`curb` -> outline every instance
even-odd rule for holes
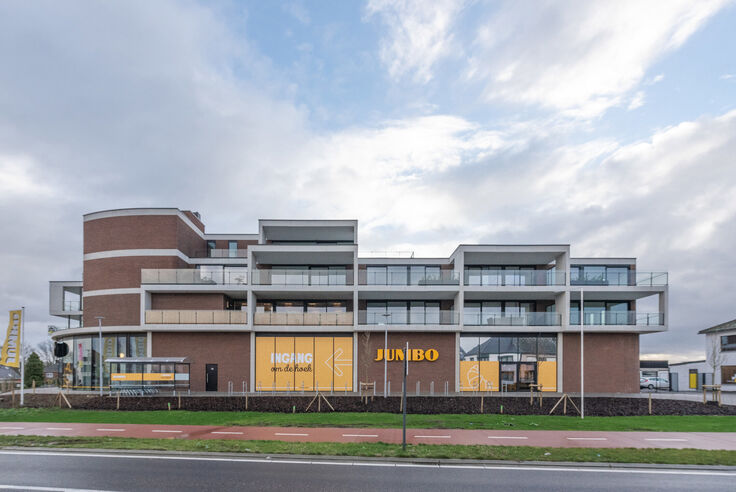
[[[0,450],[24,451],[29,453],[38,452],[57,452],[85,454],[92,453],[105,454],[138,455],[142,456],[155,455],[198,458],[202,457],[211,458],[215,457],[228,458],[249,458],[276,461],[328,462],[346,464],[377,463],[394,463],[398,465],[418,465],[442,467],[463,465],[461,466],[493,467],[513,465],[521,467],[547,467],[551,468],[568,467],[599,469],[677,470],[736,472],[736,466],[711,465],[663,464],[637,463],[540,461],[448,459],[419,458],[345,456],[317,455],[277,454],[176,451],[139,450],[84,448],[30,447],[15,446],[3,446]]]

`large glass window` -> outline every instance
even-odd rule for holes
[[[385,266],[367,266],[367,285],[386,285],[387,281],[387,270]]]
[[[237,241],[229,241],[228,244],[228,256],[231,258],[237,257],[237,253],[238,249],[237,245]]]
[[[388,285],[407,285],[407,266],[387,266],[388,276]]]

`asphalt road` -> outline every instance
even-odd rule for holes
[[[174,491],[241,490],[277,491],[362,490],[402,491],[451,490],[466,491],[473,490],[618,491],[622,490],[673,491],[710,490],[733,490],[736,470],[625,468],[593,468],[573,465],[553,467],[547,466],[452,464],[429,464],[395,463],[380,461],[353,461],[331,462],[327,460],[273,459],[215,455],[190,455],[80,452],[0,450],[0,489],[31,490],[170,490]]]

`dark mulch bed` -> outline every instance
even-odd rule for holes
[[[200,411],[242,411],[246,409],[246,398],[240,396],[234,397],[157,396],[153,397],[120,397],[119,410],[166,410],[170,408]],[[415,414],[481,414],[481,396],[456,396],[452,397],[408,397],[407,412]],[[586,416],[632,416],[648,414],[648,398],[587,397],[585,403]],[[483,398],[483,413],[500,413],[516,415],[541,415],[548,414],[557,401],[556,397],[544,397],[541,408],[537,400],[531,405],[528,397],[515,397],[488,396]],[[652,399],[652,415],[736,415],[736,406],[726,405],[719,407],[715,403],[704,404],[700,402],[663,399]],[[356,396],[325,396],[337,412],[383,412],[400,413],[400,397],[385,398],[379,397],[366,401]],[[248,410],[270,412],[292,412],[295,406],[296,412],[304,412],[314,396],[252,396],[247,398]],[[116,410],[118,404],[117,397],[69,394],[68,398],[75,409]],[[26,407],[48,407],[54,405],[55,395],[26,395]],[[0,397],[0,408],[11,408],[11,397]],[[321,407],[322,411],[330,411],[323,401]],[[554,414],[563,414],[561,404]],[[309,411],[317,411],[317,401]],[[573,398],[574,403],[579,406],[579,398]],[[568,405],[568,415],[575,411]],[[14,404],[18,406],[18,395]]]

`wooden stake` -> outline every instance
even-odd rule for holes
[[[120,392],[118,392],[116,400],[116,409],[119,410],[120,408]]]
[[[481,414],[485,413],[483,412],[484,404],[484,396],[482,395],[481,397],[480,412]]]
[[[178,398],[178,409],[181,409],[181,396],[179,393]]]
[[[247,412],[248,408],[248,396],[246,393],[245,400],[245,409]]]
[[[648,411],[649,415],[652,415],[652,395],[653,394],[649,393],[648,404]]]
[[[34,379],[32,379],[32,393],[35,394],[36,386],[36,380]]]

